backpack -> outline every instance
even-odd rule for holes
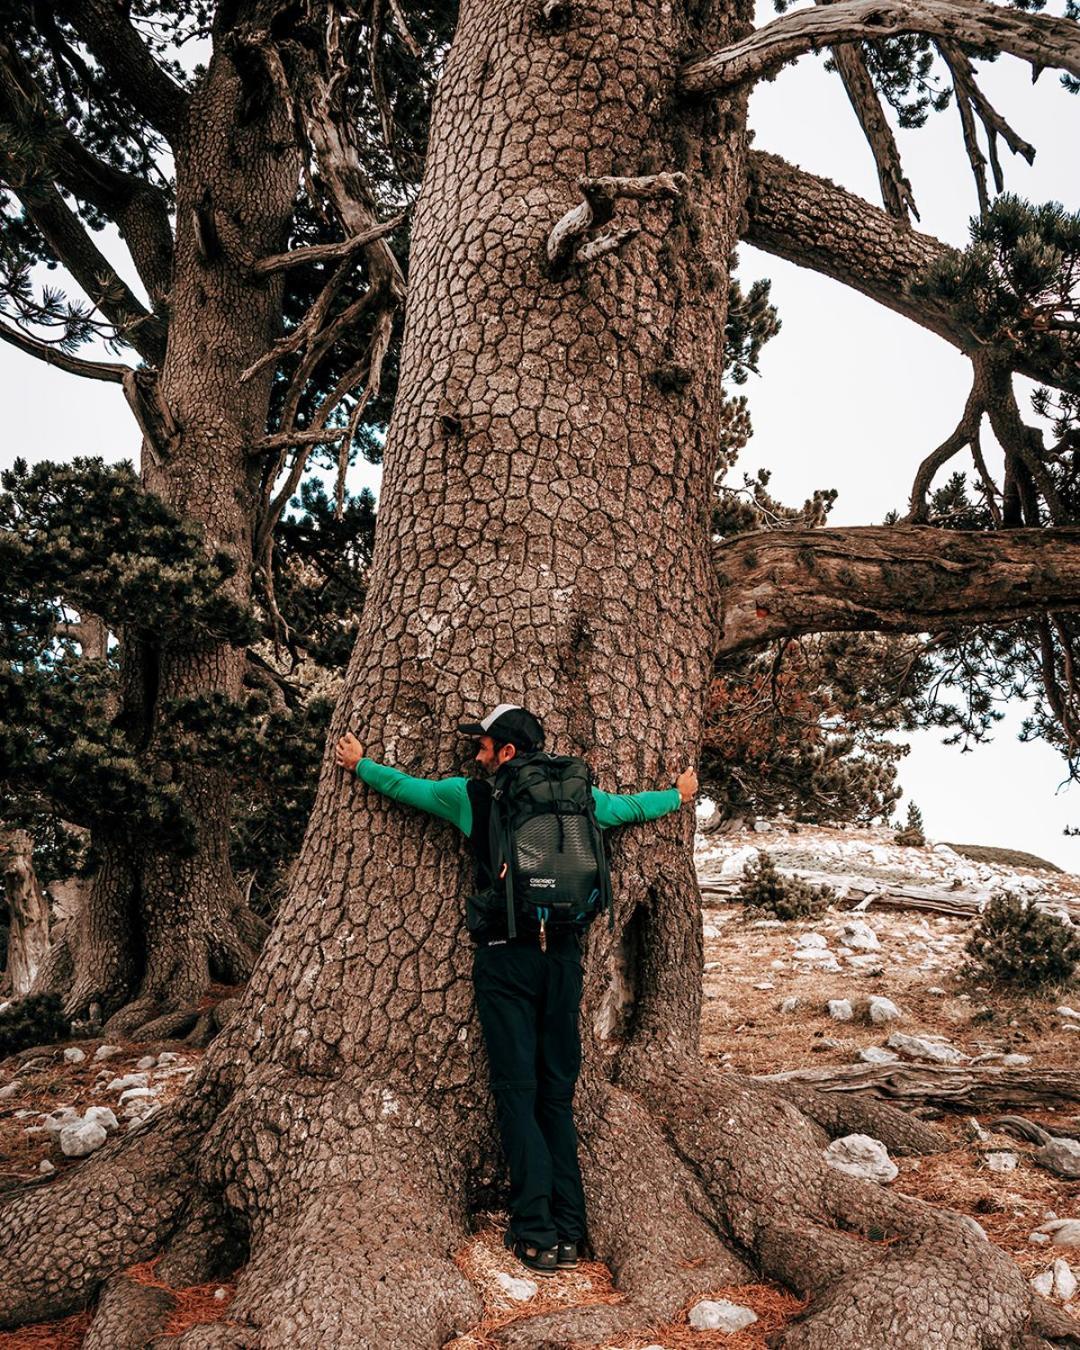
[[[610,877],[592,795],[592,772],[581,758],[536,751],[518,754],[499,770],[493,787],[490,820],[490,853],[493,878],[505,888],[506,918],[509,938],[516,937],[518,919],[526,921],[526,925],[581,930],[606,908],[610,929],[614,928]]]

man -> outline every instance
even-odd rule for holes
[[[488,1054],[491,1085],[510,1176],[510,1223],[505,1243],[534,1274],[549,1275],[578,1265],[578,1245],[585,1235],[586,1220],[572,1105],[580,1064],[579,1010],[582,987],[582,936],[573,930],[521,931],[512,939],[504,925],[474,933],[473,975],[476,1004]],[[454,823],[471,842],[479,893],[495,889],[489,839],[492,781],[456,777],[437,780],[420,779],[364,758],[361,743],[349,732],[337,743],[336,762],[382,794]],[[491,778],[517,755],[543,749],[544,733],[540,720],[518,705],[501,704],[479,722],[459,725],[459,731],[478,740],[475,762]],[[615,795],[592,788],[596,822],[601,829],[658,818],[692,801],[699,785],[695,771],[688,767],[669,790]]]

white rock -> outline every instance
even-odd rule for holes
[[[1028,1241],[1037,1244],[1050,1244],[1051,1240],[1051,1235],[1037,1230],[1029,1235]]]
[[[904,1016],[898,1006],[889,999],[883,996],[872,996],[869,1001],[869,1016],[872,1023],[879,1024],[886,1024],[900,1019]]]
[[[62,1107],[44,1115],[42,1119],[42,1128],[50,1134],[59,1135],[64,1128],[80,1119],[80,1114],[74,1107]]]
[[[0,1089],[0,1100],[8,1100],[13,1098],[23,1086],[20,1080],[15,1080],[6,1086]]]
[[[123,1053],[122,1047],[105,1044],[101,1044],[95,1052],[93,1058],[94,1062],[100,1062],[114,1057]]]
[[[1053,1270],[1047,1270],[1032,1278],[1030,1282],[1035,1292],[1042,1296],[1047,1298],[1051,1295],[1054,1284],[1054,1274]]]
[[[106,1086],[106,1091],[113,1092],[122,1092],[127,1089],[137,1087],[147,1087],[149,1079],[147,1073],[134,1073],[112,1079]]]
[[[1044,1223],[1037,1231],[1050,1237],[1055,1246],[1080,1247],[1080,1219],[1055,1219]]]
[[[227,1297],[227,1290],[223,1287],[219,1287],[214,1292],[213,1296],[215,1300],[222,1301]]]
[[[122,1106],[131,1101],[154,1097],[158,1094],[158,1089],[144,1086],[139,1086],[127,1089],[120,1094],[119,1103]]]
[[[702,1300],[692,1307],[688,1316],[690,1325],[699,1330],[718,1330],[730,1333],[740,1331],[758,1320],[756,1314],[750,1309],[727,1300]]]
[[[825,950],[829,947],[827,937],[815,932],[809,932],[801,935],[796,942],[797,953],[811,949]]]
[[[1080,1180],[1080,1140],[1056,1136],[1039,1148],[1033,1156],[1037,1164],[1063,1178],[1071,1180]]]
[[[1066,1302],[1071,1300],[1077,1289],[1077,1280],[1068,1262],[1063,1258],[1058,1258],[1053,1263],[1054,1295]]]
[[[967,1057],[947,1042],[893,1032],[888,1038],[887,1045],[907,1057],[913,1059],[927,1059],[937,1063],[948,1064],[964,1063]]]
[[[1066,1005],[1061,1005],[1056,1008],[1056,1012],[1063,1017],[1080,1020],[1080,1012],[1077,1011]]]
[[[829,1001],[827,1005],[829,1016],[835,1021],[851,1021],[853,1017],[852,1005],[848,999],[835,999]]]
[[[165,1051],[160,1053],[157,1058],[158,1065],[163,1066],[180,1062],[181,1057],[178,1053]]]
[[[74,1157],[86,1156],[101,1146],[108,1136],[104,1127],[95,1123],[80,1120],[66,1126],[61,1130],[59,1140],[61,1149],[65,1156]]]
[[[157,1062],[156,1056],[152,1055],[142,1056],[137,1062],[135,1066],[137,1070],[146,1070],[154,1067]]]
[[[894,1063],[898,1061],[898,1055],[894,1052],[881,1047],[862,1047],[858,1052],[859,1059],[866,1063],[879,1064]]]
[[[759,850],[752,846],[745,846],[728,855],[721,864],[720,873],[721,877],[741,877],[744,868],[747,863],[757,858]]]
[[[85,1113],[83,1119],[87,1122],[99,1124],[109,1132],[118,1128],[118,1121],[113,1111],[109,1107],[92,1106]]]
[[[518,1301],[524,1301],[533,1297],[538,1292],[538,1286],[533,1280],[515,1277],[503,1272],[496,1272],[495,1279],[507,1296]]]
[[[779,1006],[780,1013],[789,1014],[794,1013],[800,1006],[801,1001],[798,996],[789,996],[782,1000]]]
[[[1032,1056],[1019,1053],[1010,1053],[1003,1056],[1002,1061],[1002,1066],[1013,1067],[1021,1067],[1031,1063]]]
[[[996,1172],[1010,1172],[1017,1168],[1019,1161],[1019,1156],[1015,1152],[1005,1151],[988,1152],[984,1156],[984,1160],[989,1170]]]
[[[758,990],[771,990],[775,987],[773,983],[769,982],[758,982],[760,983],[755,983],[753,987]]]
[[[845,923],[842,932],[842,940],[847,946],[865,951],[876,951],[880,949],[881,944],[874,930],[866,921],[859,919],[853,919]]]
[[[898,1174],[899,1169],[890,1158],[884,1145],[879,1141],[863,1134],[852,1134],[831,1142],[824,1152],[827,1164],[844,1173],[858,1178],[882,1183],[892,1181]]]
[[[66,1063],[75,1064],[83,1062],[86,1058],[85,1052],[79,1048],[75,1047],[69,1047],[63,1051],[63,1058]]]
[[[47,1159],[42,1159],[38,1165],[38,1170],[39,1174],[46,1175],[56,1171],[55,1165]]]

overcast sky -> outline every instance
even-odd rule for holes
[[[969,365],[950,345],[834,282],[744,246],[740,251],[740,277],[769,276],[784,328],[764,351],[760,376],[746,386],[756,433],[737,471],[767,466],[773,470],[772,486],[782,500],[797,504],[817,486],[840,489],[831,521],[841,525],[879,522],[888,510],[904,506],[920,459],[954,428],[968,389]],[[1060,757],[1041,744],[1025,745],[1015,740],[1023,709],[1012,709],[991,743],[964,755],[940,744],[940,732],[910,735],[911,753],[901,764],[901,783],[922,810],[928,834],[935,839],[1025,848],[1080,873],[1080,840],[1062,836],[1064,824],[1080,825],[1080,789],[1057,791],[1063,775]],[[138,457],[138,435],[117,386],[66,376],[0,343],[0,386],[4,409],[1,461],[95,455],[111,460]],[[874,165],[838,78],[825,74],[820,58],[806,58],[754,92],[750,110],[756,148],[771,150],[878,203]],[[1055,199],[1080,210],[1080,100],[1065,94],[1052,71],[1031,86],[1029,67],[1004,56],[991,66],[980,66],[981,85],[998,108],[1039,152],[1033,167],[1001,148],[1007,188],[1036,201]],[[968,218],[978,207],[963,148],[958,115],[953,107],[920,130],[897,133],[921,217],[918,227],[954,245],[966,243]],[[378,472],[363,464],[349,482],[354,491],[365,482],[377,488]],[[135,279],[114,239],[101,244],[132,283]]]

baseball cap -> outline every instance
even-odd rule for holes
[[[479,722],[459,724],[458,729],[463,734],[477,737],[487,735],[504,742],[513,743],[519,750],[526,751],[540,748],[544,740],[544,731],[540,720],[519,705],[500,704]]]

